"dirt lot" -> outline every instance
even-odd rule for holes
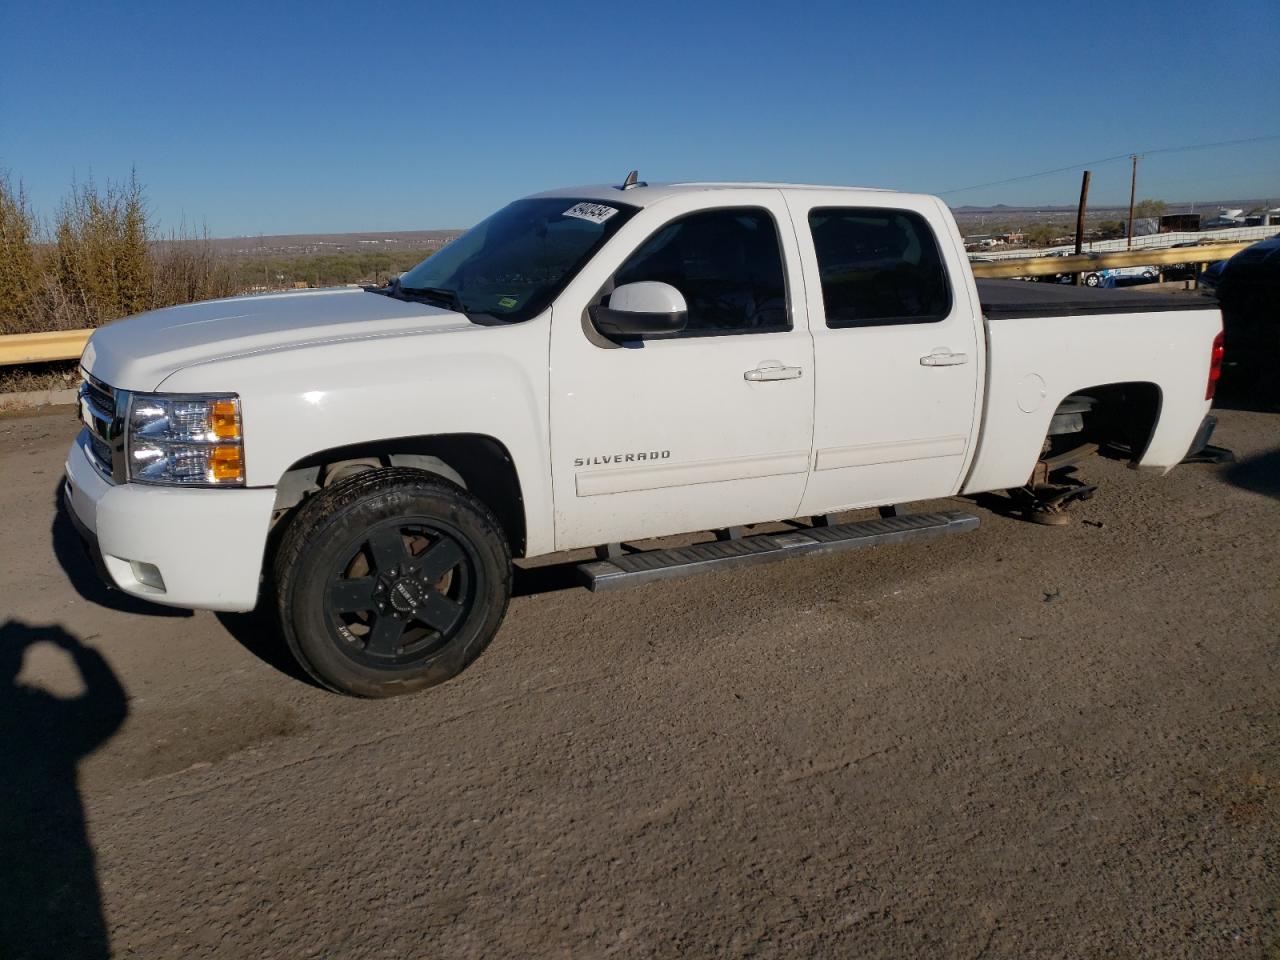
[[[1033,526],[985,511],[979,532],[938,542],[773,566],[601,596],[554,587],[557,577],[527,577],[498,640],[464,677],[426,694],[391,702],[359,702],[324,693],[291,674],[271,637],[254,618],[179,613],[110,598],[98,588],[54,502],[64,451],[75,429],[68,412],[0,420],[0,611],[0,798],[0,957],[103,956],[146,958],[637,957],[1280,957],[1280,414],[1226,410],[1218,437],[1244,460],[1237,467],[1184,466],[1162,481],[1098,460],[1086,472],[1103,486],[1067,529]]]

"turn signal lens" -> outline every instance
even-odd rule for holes
[[[242,486],[246,483],[243,447],[243,427],[238,397],[231,395],[200,395],[130,394],[128,402],[126,449],[129,480],[149,483],[200,486]]]
[[[244,479],[244,467],[242,449],[239,445],[222,445],[214,448],[211,452],[208,463],[208,467],[211,481],[217,483],[239,482]]]
[[[210,410],[210,431],[218,440],[236,440],[240,438],[240,428],[239,405],[234,399],[213,401]]]

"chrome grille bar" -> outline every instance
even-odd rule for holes
[[[124,435],[123,420],[125,413],[120,407],[124,397],[82,369],[82,383],[78,391],[80,418],[87,428],[87,449],[91,460],[103,476],[115,482],[124,482]]]

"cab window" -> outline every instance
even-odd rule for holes
[[[697,212],[674,220],[655,232],[614,275],[615,286],[640,281],[660,281],[675,287],[684,296],[688,309],[688,325],[677,337],[689,337],[784,331],[791,329],[777,228],[771,215],[765,209],[746,207]]]
[[[874,208],[816,208],[809,213],[809,223],[816,251],[827,325],[832,328],[939,322],[949,315],[951,303],[950,287],[936,238],[923,217],[914,211]]]

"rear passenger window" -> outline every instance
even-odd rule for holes
[[[821,208],[810,211],[809,221],[817,257],[828,328],[939,322],[949,314],[951,302],[950,287],[935,236],[922,216],[912,211],[873,208]]]
[[[692,214],[675,220],[656,231],[615,274],[615,285],[641,281],[662,281],[678,289],[684,297],[688,308],[688,324],[680,337],[783,331],[791,329],[777,230],[771,214],[761,208],[726,208]]]

